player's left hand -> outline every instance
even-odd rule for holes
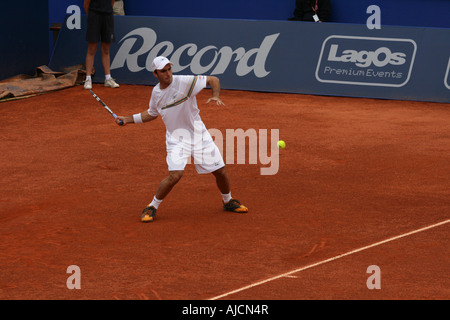
[[[222,106],[226,105],[221,101],[221,99],[217,97],[211,97],[211,99],[210,97],[206,103],[207,103],[207,104],[211,102],[212,101],[216,101],[216,104],[219,105],[224,105]]]

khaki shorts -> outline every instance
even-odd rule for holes
[[[123,1],[118,1],[116,0],[114,3],[113,10],[113,14],[116,15],[125,15],[124,9],[124,5]]]

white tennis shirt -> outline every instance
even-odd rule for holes
[[[148,114],[151,116],[161,116],[166,128],[166,137],[169,141],[172,133],[178,129],[184,129],[194,135],[195,125],[198,126],[199,122],[203,123],[199,114],[200,111],[197,104],[196,96],[200,91],[206,87],[207,76],[194,76],[174,75],[172,83],[166,89],[161,89],[159,83],[154,87],[149,104]]]

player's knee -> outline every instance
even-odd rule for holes
[[[179,182],[183,175],[183,171],[173,171],[169,173],[168,180],[171,185],[174,185],[178,183]]]
[[[102,46],[101,51],[103,56],[106,56],[110,54],[110,52],[109,48],[103,48]]]
[[[101,46],[101,50],[103,55],[109,55],[110,51],[110,44],[108,43],[103,43],[102,41]]]
[[[212,172],[214,176],[219,177],[226,177],[227,175],[225,167],[223,167],[219,169],[213,172]]]
[[[87,53],[90,55],[95,55],[97,50],[97,43],[90,43],[89,42],[88,47]]]

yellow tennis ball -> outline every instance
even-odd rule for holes
[[[286,145],[285,141],[281,140],[277,142],[277,144],[280,149],[284,149],[286,146]]]

